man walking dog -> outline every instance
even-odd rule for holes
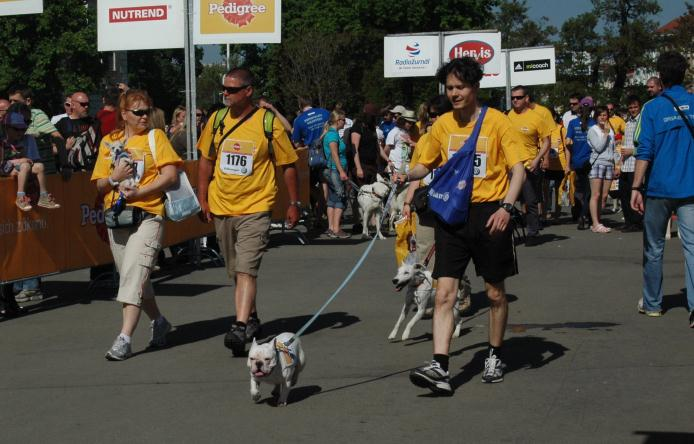
[[[267,246],[271,210],[276,201],[277,189],[275,166],[282,166],[284,180],[290,200],[286,215],[288,226],[293,227],[299,219],[298,181],[295,163],[298,158],[283,127],[270,111],[260,110],[252,104],[254,78],[246,68],[234,68],[225,75],[222,86],[224,101],[227,106],[213,114],[204,129],[197,146],[202,154],[199,163],[198,195],[204,220],[214,224],[229,275],[235,282],[236,319],[223,342],[236,356],[244,353],[246,343],[257,334],[261,324],[256,309],[257,277],[263,254]]]
[[[497,110],[487,109],[485,114],[477,99],[483,72],[478,62],[471,58],[452,59],[437,72],[437,80],[444,85],[454,110],[439,117],[432,127],[428,142],[423,146],[418,163],[408,174],[399,176],[399,180],[417,180],[423,178],[432,170],[446,163],[471,135],[478,119],[482,120],[474,150],[474,178],[467,222],[456,226],[448,225],[437,218],[435,228],[436,260],[433,275],[438,280],[433,321],[433,361],[412,371],[409,378],[415,385],[428,388],[437,394],[453,394],[448,370],[450,341],[453,330],[453,308],[461,279],[470,260],[474,263],[477,274],[483,277],[490,306],[489,348],[482,379],[486,383],[503,381],[503,367],[501,349],[508,316],[508,307],[503,280],[517,273],[517,268],[510,221],[514,203],[518,197],[525,179],[525,173],[521,149],[507,116]],[[466,181],[462,180],[457,186],[467,187]]]

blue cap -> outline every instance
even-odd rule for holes
[[[17,112],[9,112],[6,116],[4,121],[5,125],[18,129],[27,129],[28,126],[23,115]]]

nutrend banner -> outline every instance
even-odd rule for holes
[[[98,0],[97,5],[98,51],[136,50],[174,48],[184,48],[185,0]]]
[[[498,87],[502,87],[506,85],[505,73],[502,69],[501,33],[495,31],[491,32],[475,32],[447,35],[444,38],[444,57],[443,64],[454,58],[467,57],[475,58],[482,66],[484,71],[484,76],[480,84],[481,88]]]
[[[391,37],[387,36],[384,39],[384,77],[407,77],[434,76],[439,66],[440,57],[439,46],[439,37],[435,35],[411,35],[409,36],[395,36]]]
[[[254,43],[281,43],[281,0],[196,0],[194,8],[194,44]]]
[[[32,14],[43,12],[43,0],[0,0],[0,16],[9,15]]]

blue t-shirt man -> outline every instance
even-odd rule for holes
[[[338,152],[341,166],[345,171],[347,167],[346,146],[343,140],[339,135],[338,131],[334,128],[330,128],[326,134],[323,139],[323,148],[326,158],[328,161],[328,167],[333,170],[337,170],[336,164],[334,164],[330,148],[330,143],[335,141],[338,145]]]
[[[591,118],[588,119],[586,131],[583,131],[581,124],[581,119],[577,118],[570,121],[567,131],[566,137],[572,140],[570,166],[573,171],[579,169],[590,159],[591,149],[587,141],[587,137],[588,129],[597,123]]]
[[[292,136],[292,141],[297,144],[302,144],[310,147],[314,140],[318,139],[322,133],[325,122],[329,121],[330,112],[322,108],[308,108],[297,117],[294,121]]]

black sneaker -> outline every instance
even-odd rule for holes
[[[246,341],[251,342],[255,338],[257,339],[261,333],[261,324],[259,319],[252,317],[248,319],[246,329]]]
[[[246,337],[246,327],[233,323],[230,329],[226,334],[224,338],[224,345],[231,350],[234,356],[238,356],[243,355],[245,351]]]
[[[497,356],[490,352],[489,357],[485,359],[485,365],[482,377],[483,382],[488,383],[495,383],[502,382],[503,378],[504,370],[506,366]]]
[[[410,381],[416,386],[430,389],[432,392],[445,395],[452,395],[453,391],[450,385],[450,377],[449,372],[443,370],[440,365],[436,360],[432,360],[431,362],[423,366],[418,367],[410,372]]]
[[[690,313],[689,318],[689,326],[690,328],[694,328],[694,311],[693,309]]]

